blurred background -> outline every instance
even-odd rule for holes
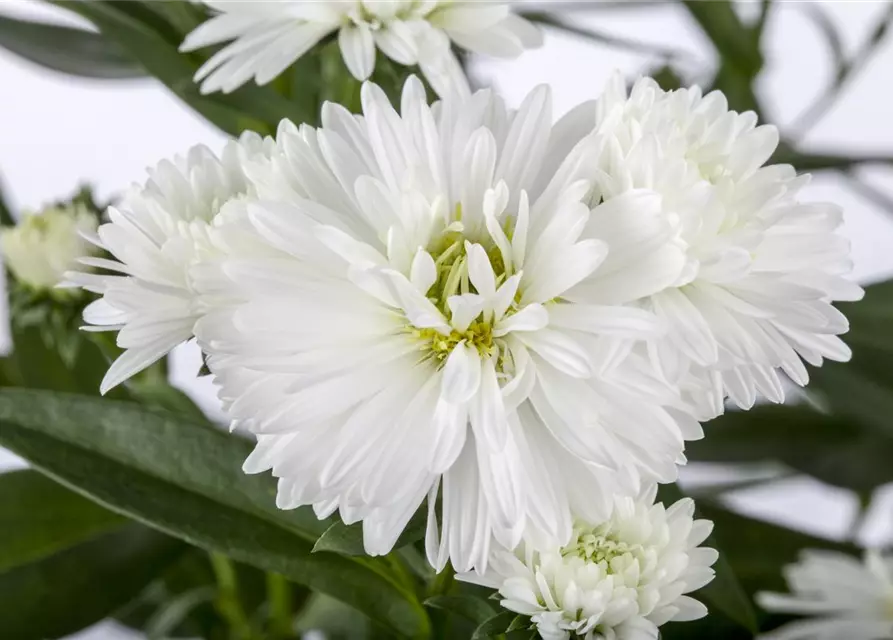
[[[865,284],[893,277],[893,128],[890,124],[893,41],[885,32],[892,8],[888,2],[850,0],[805,2],[777,0],[766,14],[761,43],[764,62],[751,87],[764,119],[777,125],[799,153],[822,158],[833,170],[818,169],[806,194],[809,199],[834,201],[846,209],[844,234],[852,241],[855,279]],[[84,182],[93,186],[102,202],[133,182],[143,180],[145,167],[200,142],[219,151],[226,135],[198,116],[155,79],[91,80],[52,72],[0,48],[0,173],[4,197],[13,212],[40,208],[43,204],[72,193]],[[549,18],[566,25],[546,27],[545,47],[511,61],[472,58],[468,67],[477,83],[494,85],[515,105],[534,86],[545,82],[552,87],[557,117],[581,102],[596,97],[612,71],[619,68],[630,80],[641,74],[660,74],[664,81],[710,85],[724,59],[694,12],[673,1],[642,3],[625,2],[528,4],[524,9],[549,11]],[[722,499],[740,512],[832,539],[856,539],[865,544],[886,544],[893,533],[893,488],[880,485],[860,497],[851,490],[771,465],[751,465],[733,470],[717,464],[696,463],[685,470],[683,485],[716,489],[718,483],[730,483]],[[170,376],[211,416],[221,417],[209,381],[196,378],[201,362],[197,348],[189,344],[176,351]],[[28,0],[2,0],[0,14],[91,28],[70,13]],[[733,2],[738,17],[749,25],[761,20],[765,2]],[[98,639],[137,637],[109,622],[76,637]],[[10,454],[0,451],[0,468],[24,464]],[[8,330],[2,321],[2,344],[8,347]]]

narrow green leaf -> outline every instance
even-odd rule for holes
[[[388,564],[375,560],[360,560],[329,553],[311,553],[312,544],[303,525],[306,513],[278,513],[271,504],[273,488],[264,478],[241,477],[238,466],[249,443],[208,428],[174,420],[172,416],[121,403],[32,391],[4,390],[0,392],[0,443],[29,460],[35,467],[106,506],[195,545],[284,576],[349,603],[400,636],[425,638],[430,631],[427,616],[415,596],[390,576]]]
[[[763,405],[746,412],[730,411],[706,425],[707,438],[687,444],[686,455],[691,461],[734,463],[750,463],[771,460],[780,462],[795,470],[812,476],[824,482],[859,492],[870,491],[879,486],[893,481],[893,468],[888,464],[893,458],[893,438],[878,435],[874,430],[863,428],[855,420],[820,413],[807,406]]]
[[[423,602],[425,606],[446,611],[469,620],[480,626],[495,615],[493,608],[485,601],[468,595],[443,595],[430,597]]]
[[[477,627],[472,636],[471,640],[485,640],[500,635],[505,634],[518,615],[510,611],[505,611],[491,617]]]
[[[42,433],[61,442],[83,448],[133,469],[231,507],[254,514],[289,530],[312,543],[329,527],[327,523],[319,521],[310,509],[282,510],[275,507],[276,485],[268,475],[243,475],[241,465],[252,449],[251,443],[201,422],[125,402],[25,389],[0,389],[0,425],[10,423]]]
[[[0,475],[0,573],[13,567],[35,561],[120,527],[127,520],[103,508],[32,470],[18,470]]]
[[[209,586],[193,589],[178,595],[160,608],[152,618],[147,621],[145,633],[149,640],[164,640],[172,635],[178,627],[182,625],[192,612],[202,605],[213,601],[216,594],[216,589]]]
[[[356,523],[348,526],[338,519],[318,539],[313,548],[314,552],[326,551],[335,552],[347,556],[365,556],[365,550],[363,542],[362,523]],[[427,508],[423,505],[412,517],[397,541],[394,548],[398,549],[422,539],[425,535],[427,519]]]
[[[22,20],[0,15],[0,46],[29,61],[55,71],[83,77],[107,79],[125,79],[145,77],[144,69],[120,48],[100,35],[80,29]]]
[[[754,633],[758,630],[757,617],[750,599],[744,591],[733,569],[725,557],[725,548],[718,543],[715,537],[711,536],[703,545],[714,548],[719,552],[720,556],[714,567],[717,576],[709,584],[691,595],[705,601],[715,609],[720,611],[738,624]],[[685,496],[674,483],[659,486],[659,499],[668,507]],[[710,517],[703,515],[700,502],[697,509],[699,517]]]
[[[16,222],[15,218],[12,214],[12,212],[4,196],[3,184],[0,181],[0,225],[5,226],[15,226]]]
[[[39,640],[67,635],[95,623],[130,601],[157,575],[183,551],[182,543],[132,522],[119,529],[35,562],[19,566],[0,574],[0,627],[3,637],[19,640]]]
[[[206,58],[201,54],[179,52],[180,34],[165,21],[160,14],[154,13],[155,19],[151,22],[133,13],[130,2],[110,2],[102,0],[74,3],[57,0],[54,3],[76,12],[89,20],[108,38],[118,44],[181,99],[223,130],[236,136],[246,130],[255,130],[261,133],[273,133],[282,118],[287,117],[297,123],[312,119],[313,113],[308,113],[295,102],[285,99],[269,87],[261,87],[249,84],[229,94],[202,95],[192,77]],[[162,31],[159,22],[166,27]]]

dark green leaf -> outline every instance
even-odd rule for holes
[[[506,633],[518,615],[510,611],[505,611],[493,616],[478,626],[473,633],[471,640],[483,640]]]
[[[202,605],[213,601],[216,594],[216,589],[210,586],[196,588],[177,595],[156,611],[152,618],[148,620],[144,631],[149,640],[163,640],[171,636],[174,631],[184,623],[193,611]]]
[[[93,78],[114,79],[138,78],[146,75],[142,67],[114,43],[97,34],[80,29],[28,21],[0,16],[0,46],[30,61],[53,70],[73,75]]]
[[[365,552],[363,541],[362,524],[358,523],[346,525],[340,520],[334,523],[319,537],[313,548],[313,552],[328,551],[348,556],[364,556]],[[422,539],[425,535],[427,519],[427,508],[423,505],[412,517],[395,544],[395,550]]]
[[[99,621],[132,599],[183,550],[182,543],[132,522],[117,530],[33,563],[19,566],[0,575],[0,627],[3,637],[19,640],[40,640],[67,635]]]
[[[428,634],[428,619],[413,593],[392,578],[386,562],[353,559],[330,553],[311,553],[312,541],[320,525],[308,511],[279,512],[273,505],[274,488],[267,477],[243,477],[238,468],[251,445],[228,434],[125,403],[13,389],[0,391],[0,443],[32,462],[34,466],[105,505],[195,545],[284,576],[345,601],[402,636],[423,637]]]
[[[729,0],[715,0],[708,2],[697,0],[685,0],[683,4],[694,19],[713,43],[724,62],[737,69],[741,75],[752,78],[756,76],[762,68],[763,60],[755,34],[742,23]]]
[[[16,222],[11,210],[4,196],[2,182],[0,182],[0,225],[5,226],[15,226]]]
[[[61,6],[75,11],[89,20],[108,38],[117,43],[180,98],[220,128],[235,136],[246,130],[255,130],[261,133],[273,133],[282,118],[287,117],[297,123],[312,119],[315,113],[307,113],[296,103],[281,96],[269,87],[260,87],[249,84],[229,94],[202,95],[192,77],[206,58],[202,55],[181,53],[177,50],[181,43],[179,32],[165,21],[161,15],[153,12],[154,20],[150,21],[140,14],[134,16],[132,2],[111,2],[96,0],[91,2],[55,2]]]
[[[893,470],[888,463],[893,457],[893,439],[877,435],[874,431],[864,429],[851,419],[819,413],[805,405],[793,406],[762,405],[746,412],[730,411],[706,425],[707,438],[687,444],[686,454],[692,461],[735,463],[749,463],[770,460],[779,461],[793,469],[812,476],[827,483],[861,492],[870,491],[893,480]]]
[[[369,637],[371,629],[369,620],[358,612],[339,601],[319,593],[314,593],[310,598],[296,620],[296,631],[303,634],[312,631],[323,632],[327,640],[359,640]]]
[[[714,580],[692,595],[707,602],[711,607],[722,612],[731,619],[746,629],[756,633],[758,627],[756,614],[751,601],[742,588],[735,571],[725,556],[726,548],[718,542],[714,533],[703,545],[717,549],[720,555],[719,559],[713,567],[716,573]],[[675,484],[660,485],[659,499],[668,507],[684,496]],[[701,503],[698,504],[698,517],[712,518],[702,513]]]
[[[485,601],[471,596],[463,595],[444,595],[430,597],[424,601],[425,606],[443,610],[467,619],[479,625],[482,624],[494,616],[494,609]]]
[[[0,573],[16,566],[32,562],[120,527],[126,520],[73,492],[32,470],[18,470],[0,475]]]

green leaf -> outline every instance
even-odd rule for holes
[[[335,522],[319,537],[313,548],[313,552],[327,551],[334,552],[347,556],[365,556],[365,550],[363,542],[362,523],[347,525],[340,520]],[[423,504],[412,517],[395,544],[395,549],[411,544],[425,537],[427,518],[427,508]]]
[[[513,624],[517,615],[513,612],[509,611],[505,611],[491,617],[477,627],[472,636],[471,640],[483,640],[505,634]]]
[[[249,84],[229,94],[202,95],[192,78],[206,58],[200,54],[187,54],[179,52],[180,34],[159,14],[153,12],[154,19],[150,21],[141,13],[132,10],[143,6],[132,2],[111,2],[100,0],[73,3],[57,0],[53,3],[76,12],[91,21],[104,36],[117,43],[182,100],[220,128],[235,136],[249,129],[268,134],[274,132],[280,120],[286,116],[296,123],[312,119],[319,107],[311,114],[294,102],[286,99],[269,87],[260,87]]]
[[[494,616],[494,610],[486,601],[467,595],[442,595],[428,598],[424,602],[425,606],[446,611],[469,620],[479,625],[485,622]]]
[[[16,223],[15,218],[12,213],[4,196],[2,182],[0,182],[0,225],[5,226],[15,226]]]
[[[757,618],[752,602],[742,588],[735,571],[729,564],[725,556],[726,548],[717,542],[715,534],[710,536],[703,546],[715,548],[721,556],[714,566],[716,576],[709,584],[690,595],[705,601],[715,609],[720,611],[744,628],[756,633],[758,629]],[[668,484],[659,486],[659,497],[666,507],[685,497],[676,485]],[[697,512],[698,517],[710,517],[705,515],[699,502]]]
[[[756,76],[762,68],[763,60],[756,35],[742,23],[729,0],[714,0],[710,2],[703,2],[699,0],[686,0],[682,3],[713,43],[723,60],[735,68],[743,75],[751,78]]]
[[[80,29],[15,19],[0,15],[0,46],[25,59],[55,71],[83,77],[109,79],[124,79],[144,77],[146,73],[143,68],[115,44],[97,34]]]
[[[848,418],[820,413],[804,405],[788,406],[763,405],[746,412],[730,411],[706,425],[708,436],[702,440],[689,443],[686,448],[686,456],[692,461],[731,463],[746,463],[775,460],[827,483],[859,492],[868,492],[893,480],[893,468],[888,464],[893,458],[893,438],[883,437]]]
[[[120,527],[126,520],[56,483],[32,470],[18,470],[0,475],[0,571],[5,571],[13,567],[35,561],[69,547],[74,546],[98,535]]]
[[[131,600],[183,550],[182,543],[132,522],[119,529],[35,562],[19,566],[0,574],[0,626],[4,637],[19,640],[36,640],[67,635],[97,622]]]
[[[427,616],[413,593],[394,579],[386,562],[368,559],[359,560],[328,553],[311,553],[312,542],[324,526],[308,510],[278,511],[273,504],[275,489],[269,477],[243,477],[239,468],[251,444],[220,431],[126,403],[26,390],[9,389],[0,391],[0,442],[46,473],[111,508],[200,547],[217,552],[268,571],[280,573],[291,580],[345,601],[401,636],[424,637],[430,632]]]
[[[893,423],[887,418],[893,411],[893,340],[888,327],[893,320],[893,280],[868,286],[864,299],[858,302],[842,303],[837,306],[850,320],[850,331],[844,337],[854,353],[849,363],[826,362],[822,367],[810,369],[810,391],[819,394],[825,405],[834,413],[849,417],[865,427],[873,430],[881,437],[893,439]]]

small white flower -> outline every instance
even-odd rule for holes
[[[75,204],[67,206],[48,208],[39,213],[26,213],[16,226],[0,230],[0,241],[6,265],[18,282],[38,291],[49,291],[62,281],[66,271],[77,265],[77,258],[95,252],[94,247],[81,236],[94,233],[98,224],[97,216],[93,214],[83,205]]]
[[[706,585],[714,578],[713,565],[719,554],[713,549],[698,546],[711,534],[712,523],[706,520],[693,520],[694,502],[684,498],[667,509],[660,503],[654,504],[656,486],[639,498],[618,498],[609,520],[598,524],[578,523],[569,544],[559,547],[540,547],[526,543],[513,552],[498,548],[493,551],[487,572],[482,576],[470,572],[458,578],[498,590],[506,609],[531,618],[542,638],[549,640],[565,640],[572,637],[588,640],[657,640],[659,627],[669,621],[688,621],[704,617],[708,612],[703,604],[685,595]]]
[[[809,378],[801,359],[818,367],[824,358],[845,362],[851,352],[837,336],[848,329],[847,319],[830,304],[834,301],[860,299],[863,290],[843,277],[851,269],[848,241],[834,231],[843,222],[840,208],[830,203],[802,203],[797,198],[809,176],[800,176],[788,165],[763,166],[778,145],[778,132],[773,126],[757,126],[756,114],[729,112],[725,97],[718,91],[703,97],[698,87],[665,93],[651,78],[639,79],[628,96],[620,77],[616,75],[597,104],[582,105],[568,116],[569,144],[596,128],[601,139],[601,163],[595,175],[594,201],[608,203],[639,188],[650,191],[659,203],[645,222],[648,236],[635,251],[615,258],[632,266],[626,277],[658,269],[669,277],[664,289],[643,296],[639,304],[662,318],[669,329],[665,338],[649,342],[649,355],[666,378],[690,394],[702,420],[720,413],[726,395],[743,408],[750,408],[759,394],[777,403],[784,399],[780,371],[802,386]]]
[[[366,80],[372,74],[377,50],[402,66],[418,66],[437,93],[443,96],[455,91],[469,93],[468,85],[462,68],[451,49],[451,43],[472,51],[503,57],[517,57],[524,49],[541,46],[541,34],[531,23],[511,12],[508,2],[443,1],[431,0],[353,0],[331,1],[284,0],[276,2],[214,0],[204,0],[219,13],[193,31],[182,44],[181,50],[190,51],[223,42],[232,41],[204,64],[195,76],[204,94],[218,91],[231,92],[253,78],[260,85],[268,83],[328,35],[336,31],[344,62],[355,79]]]
[[[179,344],[191,339],[200,304],[190,277],[190,269],[210,248],[207,238],[208,229],[228,202],[248,192],[249,185],[242,168],[250,158],[264,153],[264,142],[255,134],[244,134],[240,141],[228,143],[220,159],[204,146],[192,147],[185,157],[163,161],[149,171],[149,178],[145,185],[134,186],[119,205],[108,209],[109,222],[100,226],[93,243],[112,254],[114,260],[87,256],[79,261],[84,265],[112,273],[67,272],[68,286],[79,286],[103,296],[85,309],[83,319],[97,331],[118,331],[117,344],[126,351],[110,367],[100,387],[103,393],[155,362]]]
[[[280,131],[277,152],[248,170],[257,196],[236,204],[242,216],[213,230],[214,243],[229,247],[217,267],[220,303],[197,323],[196,332],[234,424],[258,434],[258,446],[244,467],[249,473],[271,469],[279,479],[278,504],[285,509],[311,503],[322,518],[338,510],[346,522],[364,521],[365,548],[372,554],[387,553],[420,503],[429,495],[429,553],[433,565],[442,568],[449,558],[459,570],[485,566],[491,535],[512,548],[525,530],[562,541],[571,537],[574,512],[595,520],[607,517],[613,495],[635,495],[643,482],[673,480],[685,440],[701,436],[699,423],[676,409],[678,397],[655,377],[646,359],[626,348],[627,339],[654,336],[661,330],[653,315],[640,309],[592,304],[586,287],[624,286],[624,273],[600,270],[608,252],[624,252],[639,241],[635,229],[609,246],[592,236],[600,226],[638,217],[644,204],[637,193],[592,212],[582,200],[590,189],[592,139],[559,156],[552,155],[551,96],[545,87],[532,92],[517,111],[510,111],[489,90],[429,107],[419,79],[406,83],[399,115],[376,85],[364,85],[362,118],[333,103],[323,107],[322,126]],[[253,237],[268,248],[246,254],[231,243]],[[440,528],[434,513],[437,491],[442,491]]]
[[[785,567],[784,574],[792,594],[761,593],[757,595],[757,603],[768,611],[816,617],[810,619],[789,623],[769,633],[760,636],[760,640],[893,640],[893,556],[883,556],[876,551],[870,550],[865,553],[864,562],[843,553],[815,550],[802,551],[799,562]]]

